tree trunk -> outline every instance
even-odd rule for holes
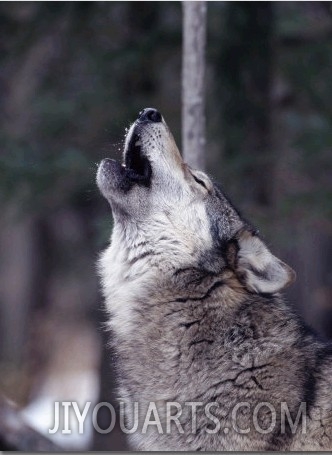
[[[184,160],[193,167],[204,170],[205,166],[205,83],[205,55],[206,33],[206,2],[200,1],[187,1],[183,3],[183,45],[182,78],[182,147]]]

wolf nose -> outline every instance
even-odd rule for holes
[[[160,113],[156,109],[152,108],[146,108],[140,112],[139,115],[138,120],[141,122],[146,122],[157,123],[162,121],[162,117]]]

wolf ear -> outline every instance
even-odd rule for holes
[[[293,269],[273,255],[268,249],[261,239],[254,233],[246,229],[241,229],[235,237],[235,242],[229,253],[230,255],[229,259],[233,266],[236,275],[249,291],[259,293],[274,293],[283,289],[295,281],[296,275]]]

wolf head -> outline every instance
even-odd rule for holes
[[[183,161],[172,135],[161,114],[156,109],[148,108],[142,111],[127,133],[122,164],[114,160],[104,159],[99,166],[97,176],[97,183],[101,192],[111,205],[115,224],[114,231],[123,233],[115,241],[126,243],[125,247],[135,250],[138,245],[145,245],[148,251],[160,261],[170,264],[171,268],[176,269],[191,267],[202,269],[210,273],[221,273],[226,270],[230,271],[248,291],[260,293],[274,293],[284,288],[294,280],[295,275],[292,269],[273,255],[259,237],[256,232],[240,215],[217,185],[203,172],[193,169]]]

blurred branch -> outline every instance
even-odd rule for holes
[[[26,425],[19,413],[19,411],[14,404],[1,395],[0,398],[0,450],[9,450],[34,452],[38,451],[51,452],[59,452],[63,450],[38,432]]]

